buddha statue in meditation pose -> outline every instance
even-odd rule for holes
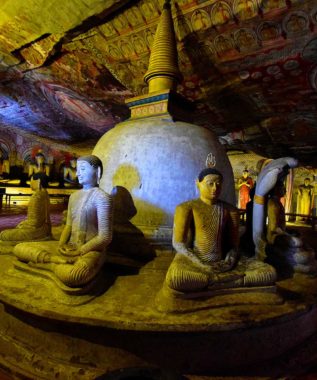
[[[29,201],[27,215],[26,219],[20,222],[15,228],[3,230],[0,234],[0,254],[11,253],[14,245],[22,241],[47,240],[51,238],[51,225],[49,211],[50,202],[49,200],[49,196],[46,189],[48,183],[48,179],[46,175],[42,173],[37,173],[32,175],[30,182],[31,189],[34,191]],[[8,249],[10,245],[11,249]]]
[[[48,177],[50,174],[50,167],[45,162],[45,158],[44,154],[40,151],[35,155],[35,162],[29,165],[28,175],[29,179],[33,174],[38,173],[45,173]]]
[[[70,197],[66,224],[59,241],[54,241],[18,244],[14,249],[14,253],[18,259],[36,268],[51,271],[64,284],[72,288],[85,286],[98,274],[105,261],[106,249],[112,238],[112,204],[110,196],[98,187],[99,180],[102,174],[102,164],[99,158],[93,155],[78,158],[77,164],[77,174],[79,182],[84,188],[73,193]]]
[[[73,157],[70,161],[70,164],[64,168],[63,172],[64,186],[69,187],[76,187],[78,186],[77,171],[77,159]]]
[[[272,285],[276,278],[276,272],[271,266],[253,259],[247,259],[239,260],[239,214],[236,208],[218,199],[220,192],[223,178],[221,173],[213,168],[207,168],[200,173],[196,183],[200,193],[199,198],[178,205],[175,212],[173,238],[173,246],[176,251],[176,255],[168,270],[166,277],[166,284],[170,289],[181,292],[191,292],[216,289],[252,286]]]

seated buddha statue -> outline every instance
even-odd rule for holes
[[[105,261],[106,249],[112,238],[112,204],[110,196],[99,188],[98,184],[102,173],[102,163],[99,158],[93,155],[79,157],[77,164],[77,174],[79,182],[84,188],[75,192],[70,196],[66,224],[59,241],[24,243],[18,244],[14,249],[14,253],[18,259],[35,268],[52,272],[55,277],[67,286],[72,288],[85,286],[98,274]]]
[[[200,173],[196,182],[200,194],[199,198],[178,205],[175,212],[173,236],[173,246],[176,251],[176,255],[167,272],[165,283],[170,289],[184,293],[215,289],[269,285],[274,284],[276,277],[276,272],[271,266],[253,259],[239,258],[239,216],[238,209],[218,199],[221,189],[223,178],[221,173],[213,168],[207,168]]]
[[[285,215],[285,210],[280,198],[285,195],[285,187],[282,179],[277,182],[275,186],[268,195],[267,210],[268,219],[267,232],[267,240],[268,244],[266,250],[268,260],[279,269],[287,269],[289,268],[296,272],[303,273],[317,273],[317,263],[314,250],[305,243],[297,232],[286,228]]]
[[[77,170],[77,160],[76,158],[72,158],[70,161],[69,165],[64,167],[63,172],[63,174],[64,186],[69,187],[78,187]]]
[[[3,230],[0,234],[0,254],[11,253],[14,245],[20,242],[25,241],[47,240],[51,238],[51,226],[49,210],[50,205],[49,196],[46,189],[48,183],[48,179],[46,175],[42,173],[38,173],[31,176],[30,185],[33,192],[28,205],[27,215],[26,219],[20,222],[15,228]]]
[[[29,179],[32,175],[32,174],[39,173],[43,173],[47,175],[48,177],[50,174],[50,167],[45,162],[45,158],[44,154],[40,151],[35,155],[35,162],[29,165],[28,175]]]

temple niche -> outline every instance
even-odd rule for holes
[[[65,110],[71,121],[78,114],[80,122],[69,127],[80,131],[84,120],[99,138],[91,152],[79,153],[88,148],[88,141],[68,149],[8,133],[4,154],[10,160],[10,176],[1,180],[9,203],[21,196],[29,197],[27,181],[36,191],[44,193],[43,204],[30,199],[30,215],[16,229],[44,216],[47,225],[48,198],[67,197],[58,211],[63,217],[63,226],[40,237],[25,235],[0,255],[0,367],[17,378],[68,379],[132,379],[163,380],[231,378],[282,378],[304,373],[316,364],[317,272],[316,252],[303,234],[292,233],[285,224],[292,222],[295,227],[308,227],[296,219],[297,205],[308,199],[312,211],[316,173],[300,166],[294,157],[265,157],[248,150],[232,149],[208,127],[193,123],[196,103],[189,100],[194,91],[183,91],[174,26],[173,11],[179,19],[181,10],[187,10],[191,43],[197,45],[195,38],[228,26],[233,30],[230,38],[241,44],[234,54],[246,54],[248,49],[261,48],[253,29],[240,27],[271,13],[273,1],[263,2],[263,10],[255,0],[220,1],[217,6],[194,0],[141,2],[112,5],[116,13],[113,18],[107,15],[107,28],[100,26],[103,14],[88,19],[103,30],[104,46],[98,52],[107,68],[116,64],[131,73],[123,78],[138,90],[125,93],[130,116],[109,127],[111,116],[93,111],[102,105],[99,98],[116,96],[105,86],[98,94],[98,102],[87,105],[82,95],[67,97],[58,84],[42,86],[42,90],[58,110]],[[43,57],[25,47],[20,51],[25,60],[42,59],[48,67],[61,43],[52,35],[43,37],[45,44],[52,44],[52,56]],[[142,40],[147,34],[141,28],[145,19],[157,33],[148,49]],[[88,66],[78,58],[78,78],[89,69],[96,73],[101,66]],[[75,65],[64,50],[57,60],[57,65]],[[82,56],[90,55],[90,31],[80,43],[87,49]],[[0,237],[17,237],[19,231],[4,229]],[[138,82],[142,70],[145,84]],[[100,52],[107,51],[111,57],[104,57]],[[284,3],[274,2],[284,11]],[[247,79],[249,74],[244,72],[239,77]],[[89,89],[98,83],[89,81]],[[149,63],[145,58],[151,48]],[[196,86],[190,81],[187,88]],[[304,183],[309,176],[311,183]]]

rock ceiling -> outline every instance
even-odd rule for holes
[[[317,2],[313,0],[176,0],[171,2],[179,54],[179,64],[183,79],[177,90],[196,104],[194,121],[213,130],[229,148],[249,150],[271,157],[290,155],[298,157],[303,165],[317,165]],[[164,0],[66,0],[0,0],[0,130],[9,128],[28,134],[39,136],[56,143],[63,142],[73,149],[78,144],[85,142],[93,145],[102,134],[129,115],[124,99],[147,92],[142,76],[146,71],[156,26]]]

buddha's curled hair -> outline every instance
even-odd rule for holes
[[[93,167],[96,169],[99,167],[100,167],[100,178],[102,175],[103,171],[103,167],[102,162],[97,156],[93,155],[86,155],[88,156],[83,156],[79,157],[77,161],[83,161],[87,162]]]

